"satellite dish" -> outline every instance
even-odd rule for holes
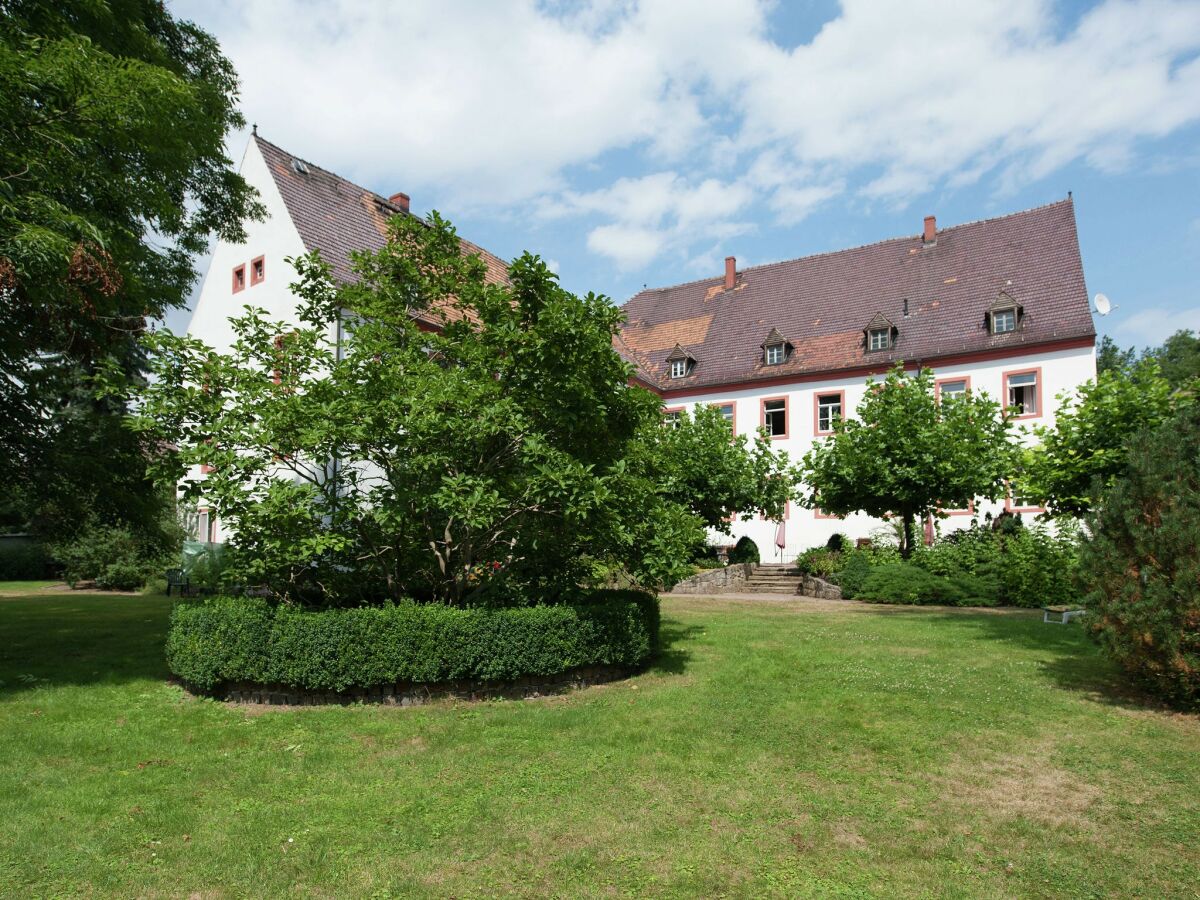
[[[1094,298],[1095,311],[1101,316],[1106,316],[1112,311],[1113,307],[1109,298],[1104,293],[1097,293]]]

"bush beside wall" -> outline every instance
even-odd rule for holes
[[[251,598],[223,598],[177,606],[172,616],[166,647],[169,669],[191,687],[217,693],[224,685],[245,682],[315,691],[341,691],[411,682],[430,684],[464,679],[503,681],[529,676],[556,675],[585,666],[639,667],[658,650],[659,610],[657,598],[639,591],[598,591],[575,604],[493,609],[463,608],[418,603],[312,611]]]

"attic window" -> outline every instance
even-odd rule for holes
[[[889,349],[891,345],[891,329],[886,327],[877,327],[869,330],[868,341],[868,351],[880,351]]]
[[[1018,316],[1016,306],[994,309],[991,313],[991,330],[992,334],[1001,334],[1013,332],[1017,329]]]
[[[682,378],[687,376],[689,367],[687,359],[676,359],[671,361],[670,366],[670,377],[675,378]]]
[[[696,362],[695,358],[690,355],[679,343],[675,347],[667,359],[669,378],[675,379],[686,377],[691,374]]]
[[[766,346],[764,352],[764,361],[766,365],[777,365],[781,364],[785,361],[786,353],[786,346],[782,343],[777,343]]]

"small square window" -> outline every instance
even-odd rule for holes
[[[1007,405],[1016,410],[1016,415],[1023,416],[1034,416],[1038,414],[1038,389],[1037,380],[1038,376],[1036,372],[1024,372],[1008,375],[1006,379],[1007,385]]]
[[[817,434],[832,433],[836,424],[842,417],[842,393],[817,395]]]
[[[763,424],[769,436],[774,437],[786,437],[787,429],[786,400],[782,399],[763,401]]]
[[[233,268],[232,283],[232,292],[237,293],[246,288],[246,266],[243,264]]]
[[[950,380],[941,382],[938,387],[939,399],[945,399],[964,396],[968,391],[966,379],[959,379],[957,380]]]
[[[251,261],[250,282],[251,286],[255,286],[263,281],[265,277],[265,258],[261,256]]]
[[[773,344],[765,347],[765,364],[770,365],[775,365],[782,364],[785,360],[786,352],[786,348],[784,344]]]
[[[889,349],[891,344],[891,330],[888,328],[876,328],[870,330],[868,336],[868,349],[871,351],[879,351]]]
[[[991,315],[992,319],[992,334],[1000,334],[1014,332],[1017,327],[1017,313],[1015,308],[1004,309],[993,311]]]
[[[681,409],[665,410],[663,420],[665,426],[669,428],[681,428],[683,411]]]
[[[670,378],[684,378],[688,373],[688,361],[685,359],[678,359],[670,361]]]

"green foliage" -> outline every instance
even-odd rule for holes
[[[1200,411],[1194,407],[1182,411],[1155,430],[1145,431],[1130,443],[1127,472],[1104,493],[1086,522],[1090,538],[1083,543],[1080,568],[1087,590],[1088,628],[1113,659],[1154,691],[1174,703],[1188,707],[1200,706]]]
[[[1133,366],[1137,358],[1136,351],[1132,348],[1121,349],[1110,336],[1105,335],[1097,346],[1096,353],[1096,366],[1098,376],[1111,371],[1127,369]]]
[[[939,605],[992,606],[997,604],[996,585],[988,579],[964,574],[939,576],[911,563],[897,562],[874,567],[867,574],[860,589],[855,592],[858,598],[866,601],[912,605],[935,604]]]
[[[964,507],[979,496],[994,499],[1002,493],[1013,468],[1013,446],[1010,440],[1010,423],[997,404],[982,394],[970,393],[937,401],[931,369],[909,378],[898,364],[882,384],[870,387],[857,412],[857,418],[838,421],[833,435],[816,443],[803,460],[803,481],[811,487],[806,504],[840,516],[860,511],[876,517],[896,516],[902,524],[901,554],[909,556],[915,543],[914,523],[944,507]]]
[[[242,219],[261,210],[223,150],[226,133],[245,124],[236,108],[237,78],[212,37],[192,24],[175,20],[163,3],[139,0],[63,4],[49,0],[12,0],[0,12],[0,352],[0,463],[38,535],[64,541],[89,514],[132,529],[153,528],[161,513],[160,496],[146,475],[146,457],[163,449],[120,429],[124,406],[111,398],[97,402],[91,380],[100,367],[136,382],[144,365],[138,337],[148,322],[183,304],[195,278],[194,262],[213,233],[235,241],[243,237]]]
[[[1200,337],[1189,330],[1179,330],[1172,335],[1159,347],[1146,350],[1144,355],[1158,362],[1164,376],[1174,390],[1194,389],[1196,380],[1200,378]]]
[[[529,675],[548,676],[591,664],[638,668],[651,658],[658,646],[659,611],[657,598],[639,591],[600,591],[571,604],[498,609],[449,607],[445,605],[406,603],[343,609],[309,610],[247,598],[219,598],[200,604],[181,604],[174,611],[166,644],[169,668],[185,682],[202,690],[217,690],[224,683],[243,682],[333,691],[409,682],[434,683],[460,679],[507,680]]]
[[[167,560],[160,547],[149,544],[128,528],[111,526],[93,521],[77,532],[70,540],[50,547],[51,556],[62,565],[64,579],[73,587],[81,581],[94,581],[100,589],[133,590],[141,587],[151,575],[163,569]]]
[[[841,569],[836,575],[834,579],[841,589],[844,599],[855,599],[860,595],[872,568],[871,560],[869,554],[861,549],[856,549],[845,554]]]
[[[742,536],[728,553],[728,560],[730,564],[757,563],[761,561],[760,552],[756,543],[747,536]]]
[[[1054,425],[1033,429],[1041,444],[1025,452],[1021,492],[1045,503],[1052,514],[1078,516],[1088,512],[1098,495],[1123,473],[1126,465],[1128,440],[1139,431],[1156,426],[1168,418],[1176,407],[1191,402],[1191,394],[1175,394],[1154,357],[1127,366],[1109,369],[1099,374],[1096,382],[1087,381],[1074,392],[1061,395]]]
[[[465,256],[454,228],[435,214],[427,222],[405,215],[391,219],[385,248],[356,256],[357,282],[338,286],[317,256],[298,260],[299,325],[271,321],[253,308],[231,321],[237,341],[227,354],[163,331],[147,337],[156,376],[141,393],[140,431],[179,448],[178,457],[159,461],[163,480],[177,479],[188,464],[212,466],[212,471],[187,485],[188,499],[204,499],[233,531],[228,576],[245,584],[265,584],[287,598],[344,605],[410,596],[461,604],[481,592],[493,603],[561,596],[619,570],[651,587],[676,582],[690,573],[689,555],[727,510],[750,503],[780,510],[786,496],[783,463],[764,446],[730,442],[726,424],[704,411],[675,432],[662,428],[660,399],[630,382],[631,367],[612,349],[622,313],[603,296],[569,294],[539,258],[526,254],[509,266],[510,285],[492,285],[478,256]],[[443,326],[432,333],[415,323],[418,314]],[[350,336],[340,349],[333,342],[340,325]]]
[[[849,538],[845,534],[839,533],[835,533],[831,535],[826,544],[827,549],[837,552],[843,552],[851,549],[853,545]]]
[[[822,546],[808,549],[798,556],[795,562],[796,568],[803,573],[824,579],[827,579],[842,568],[842,554]]]
[[[24,541],[9,539],[0,541],[0,581],[36,580],[49,578],[55,567],[41,542]]]

